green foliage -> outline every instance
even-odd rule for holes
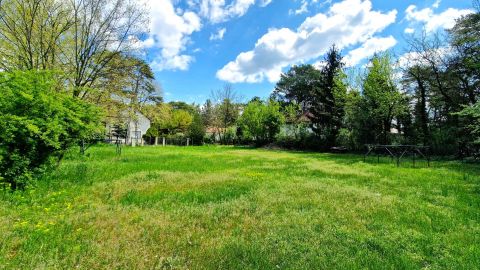
[[[216,113],[217,125],[218,125],[223,128],[227,128],[232,126],[233,125],[234,125],[238,118],[239,114],[239,108],[238,104],[235,104],[233,100],[227,99],[223,99],[222,102],[217,105],[216,109]]]
[[[475,103],[477,104],[467,107],[459,113],[459,115],[467,117],[469,117],[471,121],[470,120],[470,125],[468,126],[471,130],[472,134],[476,135],[475,136],[475,141],[476,143],[480,143],[480,102]]]
[[[346,77],[343,71],[342,57],[336,47],[333,45],[326,55],[325,60],[325,65],[319,69],[317,69],[311,65],[293,66],[287,73],[282,75],[280,80],[276,86],[272,97],[279,101],[284,107],[289,106],[299,106],[299,110],[300,114],[306,116],[309,120],[312,131],[316,134],[320,141],[321,148],[328,149],[335,145],[336,138],[340,129],[343,125],[344,110],[347,88],[345,81]],[[291,115],[288,110],[284,110]]]
[[[451,45],[457,51],[451,64],[451,68],[455,74],[460,80],[459,86],[469,103],[473,104],[477,101],[480,94],[480,9],[475,13],[469,14],[457,20],[455,26],[449,31],[451,39]]]
[[[327,53],[325,59],[325,64],[320,70],[321,75],[319,85],[312,89],[311,96],[309,115],[311,126],[316,135],[321,138],[325,148],[328,149],[336,144],[336,138],[343,125],[343,119],[345,111],[345,103],[347,88],[345,81],[346,76],[343,70],[343,64],[341,54],[334,45]]]
[[[245,106],[243,113],[238,121],[238,125],[241,130],[243,141],[254,141],[259,144],[264,143],[273,142],[281,127],[285,122],[284,116],[280,111],[280,107],[278,103],[272,100],[265,103],[261,101],[255,100]]]
[[[368,118],[363,120],[368,124],[374,136],[371,142],[377,143],[388,144],[390,141],[389,135],[392,127],[392,121],[399,116],[405,113],[406,109],[405,98],[399,91],[394,80],[394,73],[392,67],[392,61],[389,54],[376,54],[371,61],[371,65],[368,69],[363,84],[363,97],[361,110],[365,111],[362,115]]]
[[[282,104],[294,104],[299,106],[302,113],[309,111],[312,91],[314,88],[318,87],[321,77],[321,72],[311,65],[300,65],[298,66],[294,66],[289,69],[287,73],[281,75],[280,81],[276,84],[272,97],[277,100]]]
[[[207,99],[204,105],[201,110],[201,116],[205,127],[211,127],[215,125],[215,109],[214,105],[210,99]]]
[[[192,140],[194,145],[201,145],[203,144],[203,140],[205,136],[206,131],[205,128],[204,123],[200,114],[199,113],[195,113],[193,117],[192,123],[190,125],[188,129],[187,136]]]
[[[30,72],[0,72],[0,123],[2,123],[2,132],[0,132],[0,177],[14,189],[24,187],[28,182],[54,162],[60,161],[66,150],[83,139],[88,139],[102,130],[98,126],[101,115],[96,108],[69,96],[56,84],[53,73],[29,71]]]
[[[185,110],[181,109],[175,109],[169,104],[158,104],[154,105],[146,106],[143,111],[144,111],[147,117],[151,120],[152,124],[151,130],[149,131],[147,135],[150,136],[170,135],[178,133],[186,133],[191,124],[192,124],[193,118],[192,114]]]
[[[182,110],[187,112],[192,115],[196,113],[197,112],[197,108],[194,104],[192,105],[182,101],[173,101],[168,103],[168,105],[174,110]]]
[[[172,114],[171,122],[169,123],[168,124],[172,133],[185,133],[188,129],[192,123],[193,119],[193,116],[188,112],[184,110],[174,110]]]

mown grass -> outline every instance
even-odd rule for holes
[[[480,267],[480,169],[476,166],[450,162],[436,162],[429,168],[421,163],[415,168],[405,162],[400,169],[386,159],[379,164],[374,161],[364,163],[362,156],[259,150],[228,147],[165,147],[124,148],[122,156],[116,156],[114,146],[92,147],[85,158],[73,151],[57,170],[40,181],[37,188],[15,193],[0,192],[0,268],[11,269],[299,269],[475,269]]]

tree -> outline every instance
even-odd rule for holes
[[[197,113],[199,107],[194,104],[187,104],[186,102],[180,101],[173,101],[168,103],[172,108],[174,110],[183,110],[193,115],[193,114]]]
[[[447,35],[429,35],[425,32],[408,40],[410,48],[406,58],[407,64],[404,73],[404,87],[411,92],[414,102],[413,125],[417,132],[416,140],[431,145],[437,153],[451,153],[465,150],[471,138],[465,127],[469,125],[468,119],[456,113],[460,111],[466,106],[471,106],[477,102],[480,91],[480,55],[479,51],[480,47],[480,17],[477,9],[477,13],[472,13],[457,19],[455,26],[447,31]]]
[[[209,99],[207,99],[204,105],[201,109],[201,116],[205,127],[212,127],[214,124],[215,118],[215,114],[214,110],[215,110],[214,106],[211,100]]]
[[[158,104],[154,105],[146,105],[143,111],[147,117],[152,122],[150,130],[149,129],[148,134],[157,136],[162,135],[173,135],[177,133],[186,133],[192,123],[193,119],[192,114],[185,110],[181,109],[175,109],[169,104]]]
[[[170,134],[172,127],[172,123],[171,125],[172,119],[173,109],[169,104],[165,104],[161,103],[162,104],[148,105],[143,108],[143,111],[147,117],[152,123],[148,133],[156,136]]]
[[[383,54],[376,54],[371,60],[363,84],[363,106],[375,135],[371,142],[386,144],[390,143],[389,136],[392,126],[392,121],[401,114],[405,112],[405,100],[401,93],[397,89],[394,77],[391,58],[387,52]]]
[[[0,49],[2,56],[2,60],[0,63],[0,68],[4,70],[14,70],[18,69],[27,70],[54,69],[61,68],[64,60],[63,54],[68,43],[65,38],[72,25],[71,17],[71,13],[68,7],[60,1],[50,0],[2,0],[0,3]]]
[[[73,96],[84,98],[88,93],[88,88],[94,86],[97,79],[105,75],[105,67],[111,60],[119,54],[127,53],[133,50],[142,33],[145,33],[145,25],[147,21],[145,17],[145,13],[135,1],[123,0],[70,0],[69,7],[72,11],[72,26],[69,33],[71,38],[71,50],[67,55],[72,71],[71,83],[74,87]]]
[[[170,131],[172,134],[179,133],[186,133],[188,129],[192,123],[193,119],[193,116],[188,112],[184,110],[174,110],[172,114],[171,122],[169,123],[170,127]]]
[[[193,115],[193,119],[192,122],[189,127],[187,133],[188,137],[192,140],[192,144],[201,145],[203,144],[203,140],[206,132],[205,127],[201,116],[198,112]]]
[[[469,14],[457,20],[455,25],[449,32],[452,46],[455,50],[455,55],[451,60],[450,65],[457,78],[459,79],[459,88],[464,92],[469,104],[472,105],[476,103],[480,94],[480,12]]]
[[[279,82],[277,83],[271,96],[283,105],[294,104],[300,106],[301,114],[308,112],[311,106],[311,97],[313,89],[319,87],[321,78],[321,73],[311,65],[292,66],[287,73],[281,75]]]
[[[343,122],[346,93],[347,86],[345,82],[346,76],[343,70],[342,58],[338,49],[333,45],[327,53],[324,61],[325,65],[319,70],[311,65],[307,65],[293,66],[287,73],[282,75],[274,90],[272,97],[279,101],[285,107],[291,105],[300,107],[300,114],[308,117],[310,121],[310,126],[317,136],[322,139],[325,148],[329,148],[335,145],[335,141]]]
[[[39,174],[55,162],[60,162],[66,150],[75,145],[82,140],[90,138],[94,135],[100,133],[101,129],[98,125],[101,115],[97,108],[84,102],[67,95],[64,91],[57,91],[58,83],[53,79],[55,74],[46,72],[30,71],[26,72],[0,72],[0,120],[3,129],[0,135],[0,178],[14,189],[22,188],[35,176]]]
[[[224,84],[223,88],[211,92],[212,99],[215,105],[214,115],[214,119],[213,124],[217,131],[220,136],[221,141],[226,142],[225,134],[228,128],[234,125],[239,115],[239,109],[238,102],[239,98],[232,85],[228,84]]]
[[[48,0],[1,0],[0,5],[0,50],[2,54],[2,63],[0,67],[5,70],[39,70],[60,69],[66,73],[61,76],[70,84],[73,96],[85,99],[92,88],[98,88],[98,79],[108,76],[106,67],[112,59],[121,54],[127,54],[136,50],[135,46],[141,35],[145,33],[145,25],[147,21],[141,6],[136,1],[124,0],[70,0],[66,1]]]
[[[345,109],[345,115],[344,120],[345,124],[345,128],[348,132],[343,132],[340,140],[343,146],[358,150],[358,149],[362,149],[364,144],[371,143],[371,138],[375,136],[371,127],[371,123],[367,112],[364,108],[364,99],[361,93],[358,89],[352,88],[347,94],[346,98]]]
[[[280,111],[280,107],[278,103],[272,100],[271,100],[266,103],[256,100],[254,100],[248,103],[238,121],[238,125],[242,131],[243,140],[252,140],[259,144],[273,142],[281,127],[285,121],[283,114]]]
[[[311,121],[311,125],[314,132],[320,137],[325,138],[325,147],[329,148],[335,145],[335,141],[342,124],[343,119],[346,94],[345,74],[342,69],[343,65],[340,53],[336,47],[332,46],[325,56],[325,64],[320,71],[321,76],[318,85],[313,86],[310,96],[310,102],[309,117]]]
[[[414,63],[412,66],[408,65],[405,68],[403,74],[403,84],[405,89],[409,91],[415,103],[414,106],[414,126],[416,131],[414,142],[416,143],[417,139],[425,145],[430,145],[430,138],[431,134],[430,129],[430,120],[428,114],[428,109],[427,104],[429,103],[430,91],[430,86],[426,81],[429,74],[428,70],[423,66],[419,65],[418,63]]]
[[[476,153],[478,156],[480,149],[480,102],[477,102],[477,103],[471,106],[466,107],[460,112],[457,114],[468,119],[469,124],[465,127],[468,131],[472,138],[470,142],[470,153],[465,153],[468,154],[474,154],[471,152],[474,152],[473,145],[476,146]]]

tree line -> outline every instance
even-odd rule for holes
[[[366,144],[418,144],[430,146],[434,153],[461,156],[478,156],[480,141],[480,106],[478,101],[480,92],[480,15],[477,1],[477,11],[458,19],[454,27],[444,35],[432,35],[422,34],[408,40],[410,51],[397,60],[389,53],[376,53],[359,73],[346,68],[340,51],[333,45],[319,66],[305,64],[292,67],[282,75],[270,97],[265,100],[256,97],[245,103],[230,84],[212,92],[211,97],[203,105],[180,102],[163,103],[160,86],[156,83],[153,72],[138,50],[138,45],[145,32],[147,21],[143,8],[137,1],[121,0],[0,0],[0,129],[0,182],[5,187],[16,189],[22,187],[62,160],[67,150],[83,141],[104,138],[104,129],[106,123],[123,124],[126,113],[128,119],[134,119],[138,111],[150,118],[152,125],[143,139],[151,143],[159,136],[192,137],[194,144],[211,143],[264,145],[273,143],[283,147],[324,150],[339,147],[359,151]]]
[[[478,155],[480,142],[479,113],[480,75],[480,15],[477,7],[477,12],[465,16],[457,20],[455,26],[444,34],[428,35],[424,33],[408,39],[408,52],[396,59],[389,52],[377,53],[372,57],[364,69],[356,73],[350,68],[346,68],[341,53],[335,46],[331,46],[319,68],[309,64],[294,66],[282,75],[271,96],[266,101],[256,97],[247,103],[235,102],[235,93],[229,86],[197,109],[205,126],[217,128],[217,141],[227,143],[252,143],[258,145],[272,143],[287,147],[326,150],[339,146],[352,150],[363,150],[366,144],[401,144],[429,146],[433,154],[450,155],[461,157]]]

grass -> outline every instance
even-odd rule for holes
[[[124,148],[121,156],[116,156],[113,146],[92,147],[85,158],[72,152],[57,170],[40,181],[35,189],[14,193],[0,192],[0,268],[11,269],[299,269],[480,269],[480,168],[455,162],[435,162],[431,168],[417,162],[417,169],[406,163],[400,169],[386,159],[379,164],[375,161],[364,163],[361,156],[261,150],[227,147],[165,147]]]

